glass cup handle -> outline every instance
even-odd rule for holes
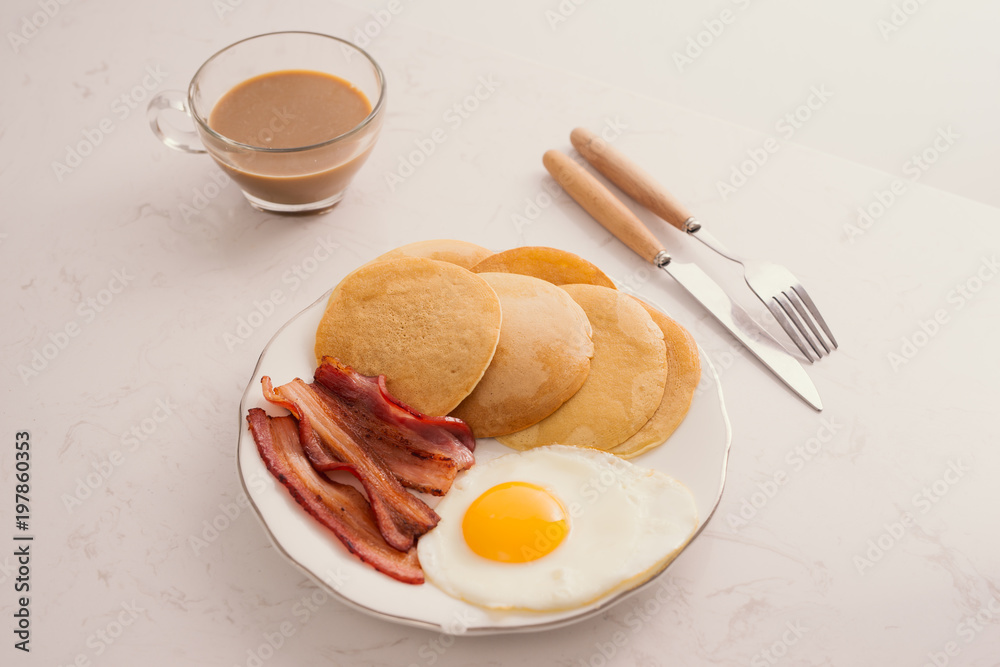
[[[206,153],[198,133],[192,130],[181,130],[167,122],[161,122],[161,117],[164,111],[169,110],[178,111],[190,116],[190,110],[187,103],[187,97],[182,91],[168,90],[159,93],[151,99],[147,109],[147,118],[153,132],[166,146],[183,152],[194,153]]]

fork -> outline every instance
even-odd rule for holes
[[[796,277],[785,268],[771,263],[748,260],[732,252],[707,231],[687,209],[669,192],[656,182],[654,178],[617,150],[585,128],[577,128],[571,132],[571,141],[576,150],[601,173],[639,203],[680,230],[689,234],[720,255],[743,266],[745,282],[768,309],[782,328],[810,363],[832,352],[838,345],[830,329],[812,299]]]

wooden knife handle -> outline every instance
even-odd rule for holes
[[[556,150],[550,150],[543,155],[543,164],[556,181],[564,188],[568,194],[602,225],[645,260],[653,264],[657,254],[665,250],[664,246],[649,230],[642,221],[596,178],[566,155]]]
[[[669,192],[656,182],[653,177],[619,151],[586,128],[577,128],[571,132],[571,142],[578,152],[602,174],[619,187],[637,202],[680,230],[685,231],[684,224],[692,215],[685,206]]]

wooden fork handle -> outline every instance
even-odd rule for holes
[[[578,152],[602,174],[619,187],[641,205],[682,231],[686,231],[685,222],[693,216],[686,207],[669,192],[655,181],[653,177],[619,151],[586,128],[575,128],[571,134],[571,142]]]
[[[655,264],[655,260],[658,254],[665,251],[663,244],[652,234],[642,221],[609,190],[585,169],[561,152],[552,149],[543,155],[543,164],[553,177],[573,199],[603,226],[645,260]]]

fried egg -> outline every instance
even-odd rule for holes
[[[485,608],[552,611],[578,608],[618,591],[636,586],[660,571],[691,539],[698,523],[695,499],[682,483],[658,471],[646,469],[599,450],[553,445],[503,456],[464,472],[436,509],[442,520],[418,542],[418,556],[427,580],[451,596]]]

